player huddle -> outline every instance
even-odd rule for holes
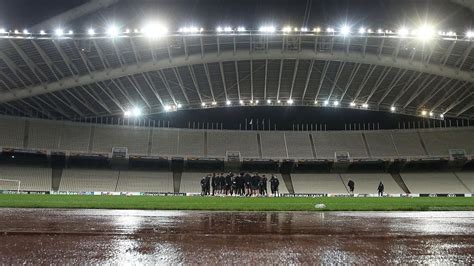
[[[254,196],[269,196],[267,189],[269,182],[272,196],[280,196],[279,189],[279,181],[273,173],[268,180],[267,175],[260,175],[257,173],[241,172],[240,174],[228,173],[224,173],[216,174],[218,173],[209,174],[202,178],[201,181],[202,196],[209,195],[216,196],[214,195],[245,196],[249,197]]]

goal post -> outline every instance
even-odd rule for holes
[[[20,192],[21,186],[21,181],[19,180],[4,179],[0,179],[0,192],[3,191],[15,191],[18,193]]]

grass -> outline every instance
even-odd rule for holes
[[[0,207],[23,208],[70,208],[93,209],[131,209],[154,210],[204,210],[227,211],[316,211],[314,204],[322,203],[326,205],[325,211],[418,211],[441,210],[463,210],[474,211],[474,198],[356,198],[334,198],[330,197],[316,198],[244,198],[222,197],[207,197],[137,196],[97,196],[75,195],[32,195],[0,194]]]

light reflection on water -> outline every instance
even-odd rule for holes
[[[89,263],[132,264],[136,263],[151,264],[205,264],[241,263],[245,264],[268,263],[286,264],[291,263],[355,263],[359,264],[404,263],[429,263],[442,264],[453,263],[472,264],[474,251],[474,212],[220,212],[176,211],[86,210],[66,210],[0,209],[0,215],[8,219],[0,219],[0,262],[10,258],[14,262],[42,263],[46,262],[65,263]],[[37,219],[39,212],[42,219]]]

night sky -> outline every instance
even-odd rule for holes
[[[429,23],[444,31],[453,30],[461,34],[474,26],[474,12],[445,0],[411,0],[285,0],[240,0],[236,1],[224,0],[123,0],[118,4],[62,26],[69,26],[76,32],[84,31],[91,26],[99,28],[112,23],[126,27],[140,27],[146,20],[158,19],[167,25],[171,31],[184,26],[195,25],[209,29],[213,29],[220,25],[243,26],[249,29],[255,29],[264,24],[272,24],[279,28],[289,24],[296,27],[306,26],[310,28],[318,26],[325,27],[329,26],[336,27],[346,24],[356,28],[361,27],[397,29],[402,25],[412,27],[425,23]],[[292,129],[295,124],[326,124],[327,129],[343,129],[347,123],[378,123],[381,128],[398,128],[400,121],[418,120],[422,118],[409,117],[387,113],[331,108],[293,107],[235,107],[204,110],[193,110],[150,116],[149,119],[170,121],[172,127],[187,127],[190,121],[210,123],[223,123],[224,128],[235,129],[245,126],[245,121],[255,121],[270,120],[273,128],[276,123],[278,129]],[[85,0],[0,0],[0,27],[19,29],[30,27],[46,19],[86,2]]]

